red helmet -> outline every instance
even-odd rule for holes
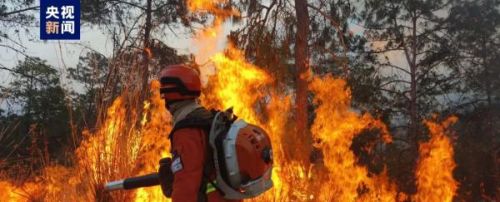
[[[161,70],[159,75],[161,84],[160,93],[162,98],[169,102],[196,98],[200,96],[201,84],[200,78],[198,73],[193,69],[187,66],[182,64],[172,65],[166,67]]]

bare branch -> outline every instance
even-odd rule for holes
[[[365,53],[374,54],[378,54],[390,52],[395,51],[404,51],[404,49],[399,47],[397,48],[389,48],[382,50],[374,50],[365,52]]]
[[[330,21],[332,25],[338,29],[339,31],[340,24],[334,19],[329,15],[320,9],[310,4],[307,4],[308,7],[314,10]]]
[[[0,70],[5,70],[15,74],[17,74],[27,78],[31,78],[38,81],[39,82],[43,84],[45,83],[45,82],[35,77],[22,73],[6,67],[4,65],[0,64]]]
[[[395,80],[392,80],[380,85],[382,87],[388,85],[392,83],[401,83],[412,84],[408,81],[397,79]]]
[[[337,30],[338,34],[337,34],[339,41],[340,41],[343,48],[343,56],[346,57],[347,57],[347,50],[348,52],[347,46],[344,40],[344,33],[343,33],[339,23],[329,15],[321,10],[322,9],[317,8],[314,6],[310,4],[307,4],[307,8],[308,7],[318,12],[319,13],[325,18],[329,20],[332,26],[334,26]],[[347,76],[348,72],[347,66],[344,66],[343,68],[345,75],[343,76]]]
[[[32,6],[34,7],[30,7],[22,9],[9,12],[5,13],[0,13],[1,18],[2,17],[6,17],[13,14],[21,13],[27,11],[34,10],[38,10],[39,8],[39,6]]]
[[[109,2],[115,2],[114,5],[119,4],[123,4],[128,5],[133,7],[138,8],[145,11],[147,9],[143,7],[136,4],[131,3],[126,1],[118,0],[109,0]]]
[[[410,71],[407,70],[399,66],[389,63],[382,63],[382,65],[384,65],[394,68],[398,70],[403,71],[403,72],[408,74],[411,75]]]
[[[30,58],[32,57],[28,55],[22,51],[15,48],[11,46],[3,44],[0,44],[0,47],[4,47],[8,49],[12,50],[26,57],[26,58]]]

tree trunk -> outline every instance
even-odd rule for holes
[[[130,100],[130,103],[133,103],[132,106],[135,106],[135,109],[131,108],[130,110],[135,110],[140,117],[143,112],[142,102],[148,99],[149,89],[148,80],[149,82],[149,63],[151,54],[150,45],[150,34],[152,27],[152,21],[151,17],[152,13],[152,0],[147,0],[146,13],[146,20],[144,30],[144,41],[143,39],[144,46],[143,50],[142,79],[142,84],[139,92],[135,92],[128,96]],[[141,122],[138,118],[136,124],[138,128]],[[136,95],[139,95],[139,99],[136,98]],[[139,70],[138,74],[142,73]]]
[[[419,123],[417,104],[417,80],[416,82],[417,74],[417,67],[416,63],[417,51],[417,23],[416,25],[417,18],[413,16],[412,23],[413,24],[412,31],[413,31],[412,36],[412,42],[411,46],[412,52],[411,50],[412,56],[411,61],[408,61],[410,68],[410,75],[411,79],[410,84],[410,122],[409,133],[412,140],[416,148],[418,148],[418,121]]]
[[[148,91],[149,67],[149,59],[151,51],[150,48],[150,34],[152,26],[152,21],[151,17],[152,13],[152,0],[147,0],[146,17],[146,21],[144,31],[144,50],[143,79],[142,90],[143,100],[145,99]]]
[[[308,137],[308,110],[307,112],[308,105],[307,100],[308,84],[309,58],[308,43],[307,45],[309,26],[309,17],[306,0],[295,0],[295,6],[297,21],[297,29],[295,49],[295,63],[297,68],[296,81],[296,93],[295,104],[296,112],[295,116],[296,120],[296,137],[294,141],[296,149],[301,149],[298,151],[303,151],[302,160],[307,160],[310,148],[309,147],[310,137]]]

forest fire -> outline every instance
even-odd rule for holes
[[[384,125],[368,115],[359,115],[350,109],[350,92],[346,87],[345,81],[328,76],[323,78],[315,78],[311,84],[311,89],[315,94],[315,103],[319,105],[316,111],[316,118],[313,124],[312,129],[313,136],[321,140],[318,146],[323,150],[325,165],[328,171],[328,177],[324,184],[328,184],[332,186],[323,187],[321,201],[323,201],[335,198],[339,201],[395,201],[396,192],[395,187],[385,180],[377,180],[377,178],[382,179],[387,179],[387,176],[377,176],[369,179],[367,169],[357,164],[355,156],[350,149],[354,137],[367,127],[376,127],[380,128],[386,141],[391,141]],[[363,185],[367,190],[363,195],[359,195],[358,191]]]
[[[164,107],[164,102],[159,95],[159,83],[155,81],[151,83],[151,99],[144,104],[144,112],[142,116],[138,116],[129,113],[125,100],[125,96],[118,97],[107,111],[107,117],[102,127],[94,132],[84,131],[84,139],[76,151],[76,163],[75,167],[47,166],[40,177],[18,186],[12,184],[8,182],[2,182],[1,196],[8,196],[6,201],[31,201],[35,200],[62,201],[99,201],[112,199],[118,201],[159,201],[166,200],[159,189],[139,189],[133,193],[117,193],[109,194],[104,192],[103,184],[109,180],[148,173],[158,169],[158,160],[169,155],[169,144],[167,136],[170,126],[169,122],[170,118]],[[133,126],[140,119],[140,126]]]
[[[456,166],[454,159],[454,154],[450,139],[447,136],[448,128],[457,121],[457,117],[452,116],[440,123],[429,121],[425,121],[425,123],[430,130],[431,138],[428,142],[420,144],[420,157],[417,169],[416,170],[418,192],[415,196],[415,201],[452,201],[458,186],[457,182],[453,177],[452,171]]]
[[[200,54],[208,55],[215,69],[209,79],[200,101],[207,108],[224,109],[232,107],[237,116],[266,129],[271,136],[274,152],[275,167],[273,173],[274,189],[252,201],[403,201],[407,200],[422,201],[451,201],[458,186],[452,175],[455,164],[453,158],[453,148],[447,135],[447,128],[457,120],[453,116],[440,124],[428,121],[425,122],[430,131],[431,136],[429,141],[420,145],[420,158],[416,171],[417,194],[408,198],[399,192],[396,184],[392,182],[385,172],[377,175],[369,172],[366,166],[360,165],[351,147],[353,141],[364,129],[375,129],[380,132],[381,145],[392,143],[388,129],[383,123],[370,115],[357,113],[351,107],[351,92],[345,80],[331,76],[314,76],[308,87],[314,95],[314,119],[310,130],[315,148],[322,153],[319,161],[306,166],[296,159],[286,157],[285,152],[305,152],[294,150],[287,145],[292,112],[291,101],[292,95],[274,88],[274,77],[259,67],[247,62],[243,53],[235,47],[229,45],[224,53],[211,53],[214,49],[209,44],[201,43],[210,49],[200,49]],[[143,106],[142,114],[138,114],[130,99],[138,99],[124,91],[107,110],[106,119],[96,131],[83,131],[84,139],[76,150],[74,167],[47,165],[40,177],[23,184],[16,184],[9,181],[0,181],[0,194],[2,201],[34,201],[38,200],[53,201],[169,201],[162,193],[159,187],[143,188],[133,191],[105,192],[102,187],[104,183],[113,180],[158,171],[158,160],[169,155],[169,143],[167,135],[171,128],[170,117],[159,94],[159,81],[152,81],[150,96]],[[193,11],[201,9],[218,16],[213,25],[198,35],[198,41],[207,41],[205,37],[217,37],[223,20],[238,13],[232,10],[221,10],[211,1],[189,1],[189,8]],[[201,71],[208,71],[202,67]]]
[[[315,77],[309,89],[315,94],[316,115],[311,132],[314,138],[320,140],[315,146],[323,151],[324,169],[314,172],[312,168],[305,167],[292,159],[284,159],[282,153],[285,148],[282,141],[286,136],[286,124],[290,110],[290,101],[288,96],[271,90],[266,92],[264,87],[272,85],[272,77],[259,68],[245,61],[241,52],[230,46],[225,54],[220,53],[215,55],[212,60],[217,68],[217,74],[209,80],[209,88],[203,94],[202,103],[209,108],[223,108],[233,107],[236,114],[250,122],[262,125],[270,132],[275,150],[276,169],[273,177],[276,188],[256,201],[296,201],[330,201],[334,199],[338,201],[397,201],[396,188],[384,174],[377,176],[369,176],[367,169],[356,162],[356,157],[350,149],[353,138],[362,130],[368,127],[378,128],[387,142],[391,141],[384,125],[367,114],[359,115],[350,109],[351,95],[345,81],[328,76],[322,78]],[[41,179],[20,186],[16,186],[2,181],[2,196],[8,196],[8,201],[27,201],[39,193],[45,193],[43,199],[85,201],[108,197],[120,201],[166,201],[158,187],[141,189],[133,193],[114,193],[109,196],[101,190],[100,186],[106,181],[150,172],[156,170],[158,160],[168,155],[168,141],[166,135],[170,129],[168,116],[158,92],[159,84],[155,80],[152,84],[151,99],[144,104],[145,113],[140,116],[128,113],[125,97],[118,97],[109,109],[107,118],[101,129],[95,132],[85,132],[86,138],[77,150],[77,165],[73,168],[47,167]],[[415,197],[415,201],[450,201],[457,187],[451,175],[454,166],[452,149],[444,130],[457,119],[451,118],[441,124],[426,122],[432,134],[430,141],[421,145],[422,159],[416,172],[419,191]],[[259,101],[267,104],[268,108],[258,108]],[[132,126],[138,119],[142,119],[140,127]],[[260,114],[268,114],[266,118]]]

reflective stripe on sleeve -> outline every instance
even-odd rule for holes
[[[214,181],[207,183],[206,192],[206,194],[208,194],[212,192],[216,191],[216,189],[214,185],[212,184],[216,184],[216,183],[215,179]]]

